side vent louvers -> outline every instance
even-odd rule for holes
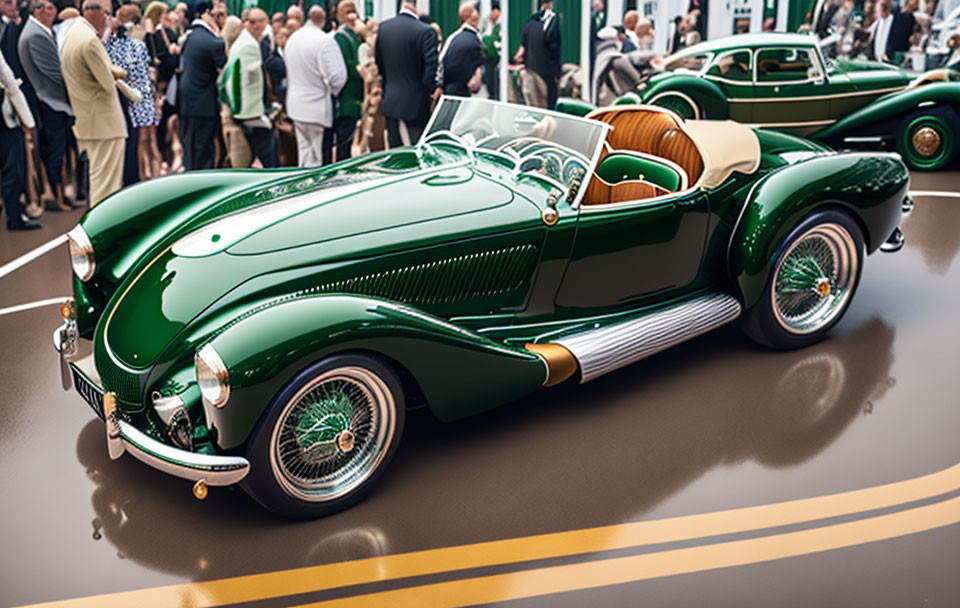
[[[524,286],[533,273],[537,250],[534,245],[523,245],[497,250],[454,257],[336,281],[320,285],[316,291],[324,293],[350,293],[376,296],[411,304],[429,306],[455,303],[463,300],[483,298],[511,292]]]

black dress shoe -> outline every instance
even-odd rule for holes
[[[7,229],[12,231],[21,230],[30,230],[41,229],[42,227],[41,225],[35,222],[29,221],[23,221],[13,224],[7,224]]]

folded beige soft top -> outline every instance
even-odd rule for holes
[[[704,170],[696,185],[710,190],[719,186],[735,171],[750,175],[759,168],[761,151],[759,141],[753,130],[734,121],[688,120],[683,123],[682,128],[693,141],[702,156]]]

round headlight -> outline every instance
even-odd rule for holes
[[[230,394],[229,373],[221,358],[209,343],[198,351],[195,356],[195,368],[198,385],[205,405],[221,408],[227,403]]]
[[[81,281],[87,282],[93,275],[95,268],[94,252],[92,244],[89,238],[83,229],[78,225],[67,233],[70,258],[73,271]]]

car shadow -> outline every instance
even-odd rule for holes
[[[773,352],[749,344],[734,326],[723,329],[584,385],[568,383],[461,422],[440,423],[425,410],[409,411],[404,439],[393,467],[368,499],[347,511],[316,521],[290,522],[270,515],[238,488],[213,488],[205,502],[194,500],[188,483],[153,470],[127,456],[112,462],[106,454],[103,424],[95,420],[84,427],[77,440],[77,457],[93,483],[91,539],[112,543],[119,556],[150,569],[203,580],[330,563],[429,548],[635,520],[717,466],[754,461],[771,468],[788,467],[808,460],[832,444],[857,417],[870,411],[892,384],[894,329],[877,317],[801,351]]]

